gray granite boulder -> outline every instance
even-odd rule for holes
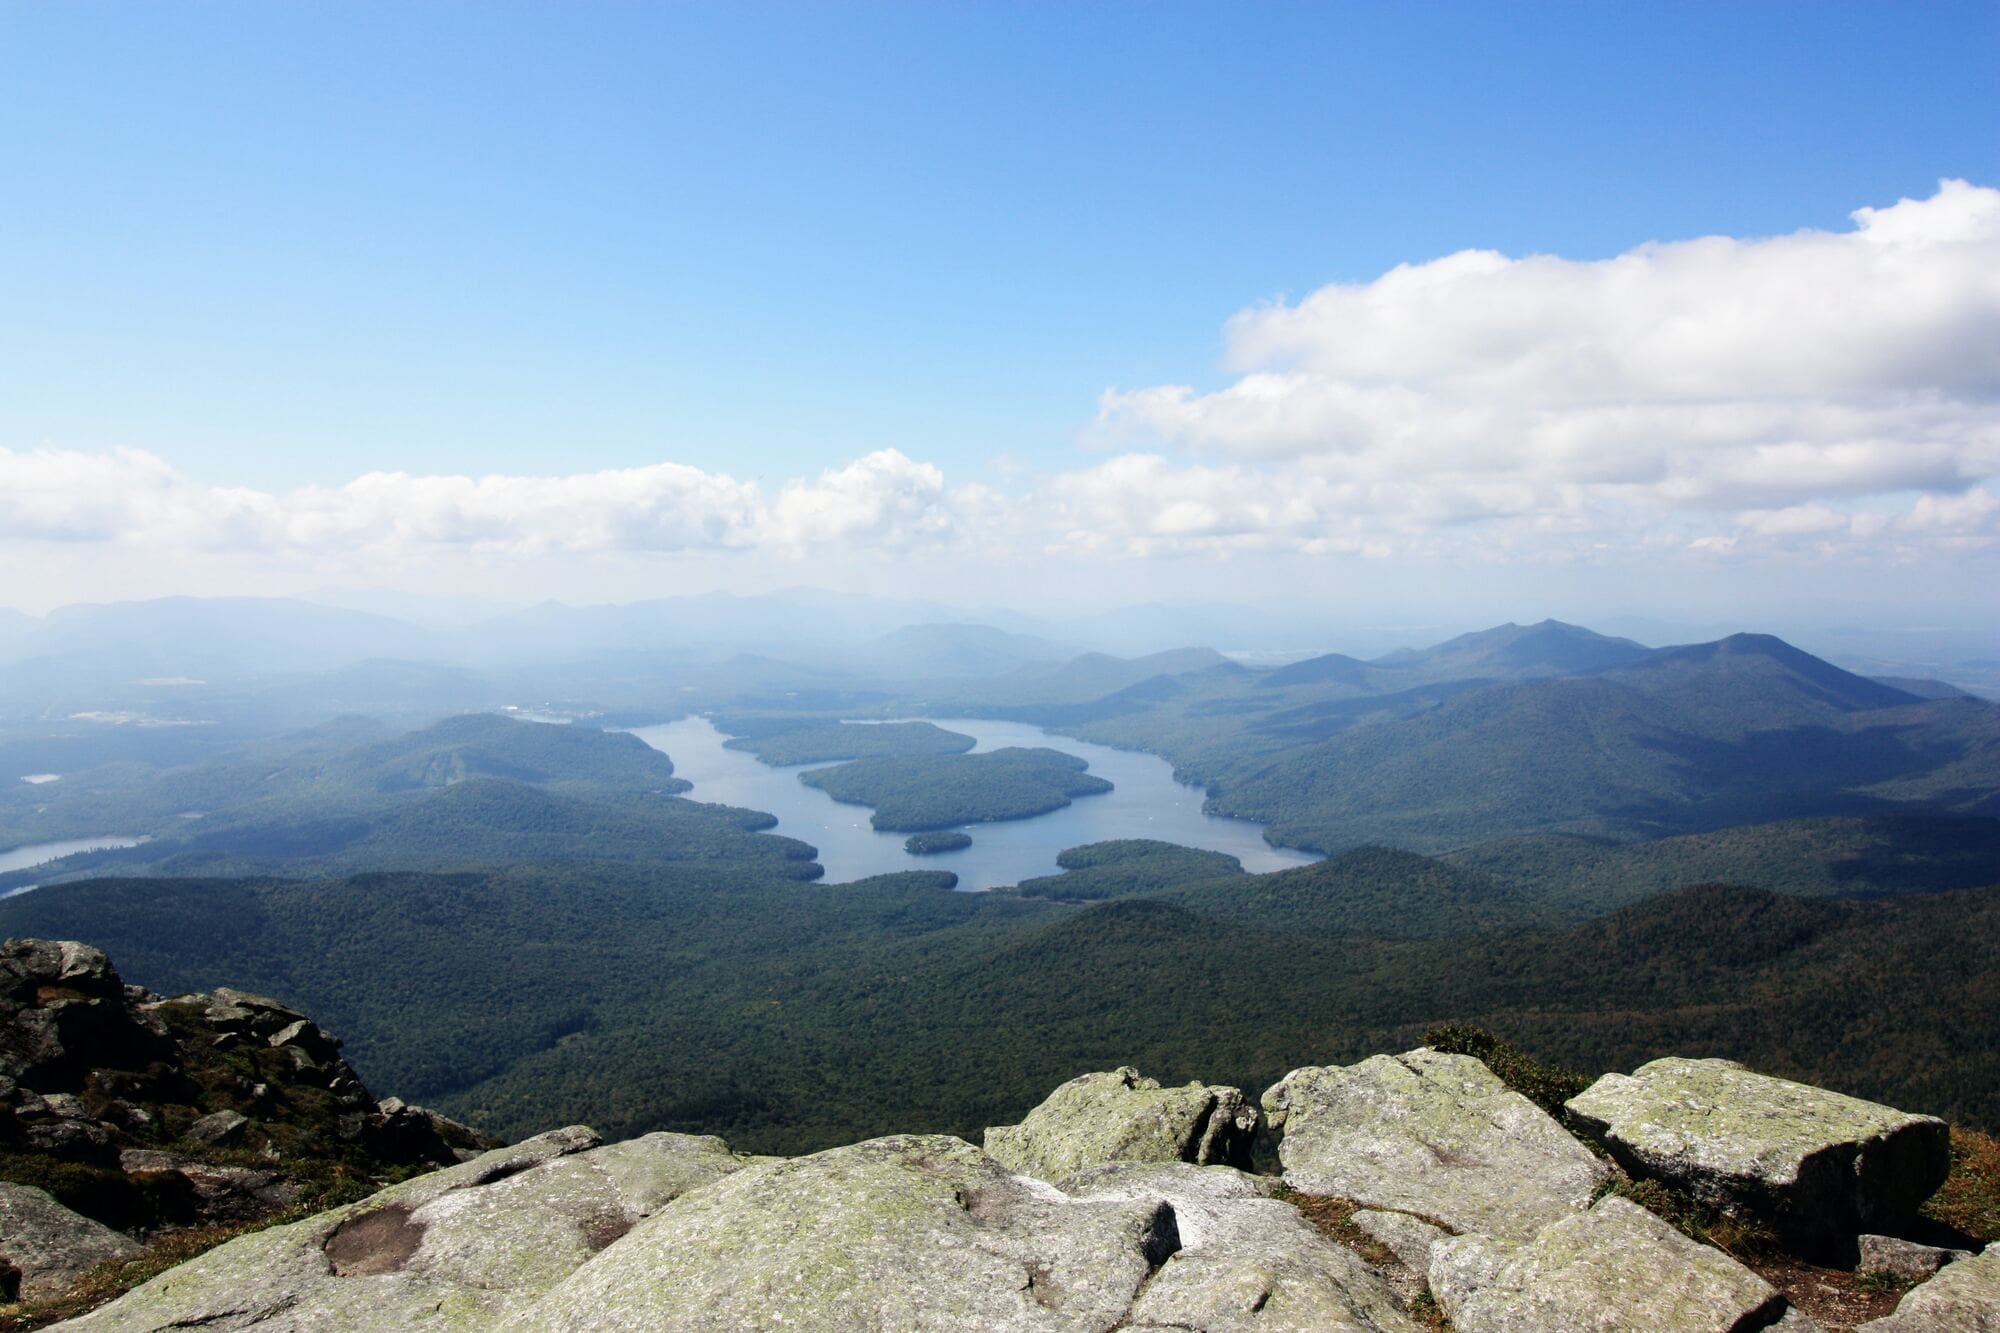
[[[1260,1116],[1236,1088],[1192,1084],[1168,1088],[1126,1066],[1113,1072],[1084,1074],[1061,1085],[1018,1125],[987,1128],[984,1137],[985,1151],[1012,1171],[1054,1181],[1091,1166],[1120,1161],[1173,1162],[1246,1166]]]
[[[1273,1125],[1284,1130],[1279,1152],[1287,1183],[1303,1192],[1346,1197],[1371,1208],[1415,1214],[1458,1232],[1481,1232],[1504,1238],[1528,1238],[1544,1225],[1585,1209],[1610,1172],[1592,1153],[1525,1097],[1510,1090],[1476,1058],[1422,1048],[1397,1056],[1380,1055],[1348,1067],[1312,1067],[1295,1070],[1265,1094],[1262,1104]]]
[[[249,1123],[248,1117],[232,1110],[222,1110],[202,1117],[191,1123],[184,1132],[184,1137],[198,1142],[216,1146],[228,1145],[241,1138],[242,1132]]]
[[[1631,1174],[1663,1180],[1725,1210],[1766,1220],[1795,1243],[1823,1244],[1909,1217],[1943,1182],[1949,1171],[1948,1129],[1943,1121],[1754,1072],[1728,1060],[1669,1058],[1647,1063],[1630,1076],[1607,1074],[1566,1105],[1578,1127],[1597,1138]]]
[[[2000,1246],[1990,1246],[1980,1256],[1955,1262],[1943,1268],[1938,1274],[1905,1294],[1892,1315],[1859,1326],[1855,1333],[2000,1333]]]
[[[139,1254],[142,1247],[131,1238],[64,1206],[42,1189],[0,1181],[0,1259],[16,1269],[19,1299],[38,1300],[62,1296],[83,1274],[102,1263]]]
[[[1301,1333],[1415,1333],[1417,1328],[1384,1278],[1348,1250],[1326,1239],[1290,1205],[1270,1198],[1273,1182],[1225,1167],[1129,1163],[1096,1168],[1065,1181],[1061,1188],[1073,1197],[1090,1200],[1165,1201],[1173,1207],[1182,1246],[1145,1285],[1123,1328],[1208,1329],[1212,1333],[1297,1331]]]
[[[92,1333],[186,1327],[225,1329],[484,1329],[516,1326],[546,1291],[672,1198],[743,1168],[750,1160],[733,1155],[719,1139],[660,1133],[602,1148],[589,1130],[573,1126],[389,1188],[357,1204],[238,1238],[165,1273],[97,1311],[60,1326]]]
[[[1885,1274],[1909,1281],[1924,1281],[1948,1264],[1972,1256],[1970,1251],[1934,1246],[1900,1238],[1868,1234],[1858,1238],[1859,1259],[1856,1272]]]
[[[1432,1293],[1458,1333],[1630,1333],[1635,1330],[1681,1333],[1728,1333],[1777,1326],[1800,1333],[1814,1326],[1800,1312],[1789,1312],[1785,1298],[1765,1280],[1719,1251],[1689,1239],[1643,1208],[1612,1195],[1588,1210],[1548,1225],[1526,1242],[1507,1242],[1476,1234],[1440,1239],[1433,1246],[1429,1274]]]
[[[747,1169],[675,1201],[565,1279],[522,1327],[556,1333],[658,1329],[796,1328],[820,1331],[970,1329],[993,1331],[1107,1329],[1123,1321],[1143,1283],[1181,1247],[1174,1210],[1163,1199],[1080,1201],[1038,1180],[1011,1174],[991,1157],[955,1137],[916,1135],[890,1137]]]

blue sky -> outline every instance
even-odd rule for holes
[[[2000,10],[1991,4],[725,5],[11,4],[0,6],[0,179],[0,449],[91,458],[139,450],[185,487],[241,489],[276,498],[370,474],[556,476],[675,464],[771,491],[888,449],[964,485],[1021,495],[1124,449],[1199,465],[1202,447],[1148,413],[1122,413],[1108,444],[1101,395],[1167,385],[1220,394],[1251,369],[1227,331],[1237,313],[1472,249],[1601,261],[1654,241],[1848,231],[1852,210],[1932,197],[1946,177],[2000,186]],[[382,574],[323,552],[295,554],[299,580]],[[1960,497],[1980,478],[1990,420],[1977,418],[1971,460],[1934,489]],[[228,563],[211,549],[188,556],[188,590],[213,590]],[[45,514],[0,541],[98,530]],[[1848,504],[1891,508],[1925,489],[1895,482]],[[109,556],[89,578],[117,583]],[[157,566],[132,586],[161,590]]]

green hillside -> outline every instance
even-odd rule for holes
[[[1813,818],[1744,826],[1629,844],[1553,834],[1539,834],[1484,843],[1447,854],[1444,860],[1542,899],[1568,916],[1593,915],[1682,885],[1726,881],[1802,896],[1878,896],[2000,883],[2000,819],[1905,816],[1861,818]]]

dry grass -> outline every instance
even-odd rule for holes
[[[1389,1248],[1353,1223],[1353,1216],[1365,1206],[1345,1197],[1306,1194],[1281,1186],[1275,1196],[1293,1206],[1321,1233],[1376,1267],[1402,1267],[1401,1262]],[[1434,1299],[1427,1285],[1422,1285],[1411,1301],[1408,1312],[1430,1333],[1451,1333],[1451,1324]],[[1415,1274],[1420,1282],[1424,1275]]]
[[[2000,1240],[2000,1138],[1955,1127],[1951,1131],[1952,1171],[1944,1185],[1923,1208],[1923,1216],[1985,1244]]]
[[[1392,1250],[1354,1224],[1351,1217],[1364,1206],[1355,1201],[1341,1197],[1304,1194],[1282,1186],[1275,1197],[1291,1204],[1319,1231],[1333,1241],[1358,1254],[1369,1263],[1378,1267],[1399,1263]]]

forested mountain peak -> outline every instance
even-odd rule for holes
[[[1586,628],[1550,618],[1531,625],[1507,624],[1465,634],[1422,650],[1407,650],[1375,659],[1373,665],[1436,676],[1448,673],[1457,677],[1567,675],[1601,670],[1642,658],[1651,650],[1635,641],[1603,635]]]
[[[1919,701],[1916,694],[1843,670],[1770,634],[1738,633],[1713,642],[1662,648],[1607,674],[1643,689],[1658,689],[1662,682],[1701,683],[1702,690],[1725,685],[1730,689],[1767,691],[1777,684],[1816,704],[1847,711],[1894,707]]]
[[[1335,652],[1306,659],[1269,671],[1261,680],[1267,687],[1286,687],[1327,682],[1364,686],[1370,678],[1371,664],[1345,654]]]

